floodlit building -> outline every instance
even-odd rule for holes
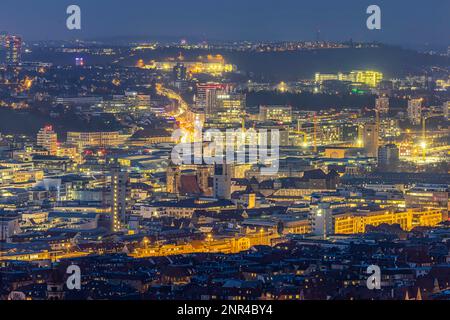
[[[87,147],[116,147],[123,143],[125,139],[117,130],[112,132],[67,132],[67,143],[76,146],[81,150]]]
[[[49,154],[54,156],[57,155],[58,151],[57,133],[53,132],[53,127],[49,125],[50,126],[46,126],[39,131],[37,135],[37,145],[42,147],[49,151]]]
[[[346,81],[354,83],[363,83],[371,87],[376,87],[383,79],[383,73],[375,71],[369,70],[355,70],[348,73],[327,74],[319,73],[315,73],[315,80],[317,83],[321,83],[325,81],[335,80],[340,81]]]
[[[408,101],[408,103],[407,112],[409,121],[413,124],[416,125],[420,124],[422,115],[422,99],[412,99]]]
[[[447,101],[443,103],[442,108],[443,113],[444,117],[448,120],[450,119],[450,101]]]
[[[12,36],[7,36],[5,40],[6,56],[6,61],[7,65],[17,65],[21,63],[22,49],[22,41],[21,37],[10,35]]]
[[[116,165],[111,168],[111,197],[112,231],[119,231],[127,222],[126,210],[127,208],[127,201],[129,197],[130,192],[129,177],[128,172],[122,169],[119,165]]]
[[[226,85],[218,83],[203,83],[197,85],[197,92],[195,96],[195,101],[197,108],[201,108],[204,109],[206,114],[209,115],[214,114],[217,108],[217,96],[224,93],[229,92],[229,87]]]
[[[262,121],[273,121],[281,123],[291,123],[292,121],[292,107],[290,106],[260,106],[259,109],[259,120]]]
[[[221,93],[216,96],[216,117],[219,122],[224,123],[242,123],[243,113],[245,112],[246,98],[245,94],[227,93]]]
[[[375,108],[378,113],[383,114],[387,114],[389,111],[389,97],[380,97],[376,99]]]
[[[398,224],[404,231],[409,231],[418,226],[435,226],[443,220],[443,216],[441,211],[437,209],[407,209],[409,210],[399,212],[392,210],[380,210],[376,211],[364,210],[358,210],[337,215],[334,218],[334,234],[350,234],[365,233],[368,226],[378,226],[382,224]]]

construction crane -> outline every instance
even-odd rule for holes
[[[376,129],[379,134],[380,131],[380,117],[379,110],[375,108],[376,122]]]
[[[301,130],[300,121],[301,120],[297,119],[297,130],[293,132],[298,135],[303,135],[303,147],[307,147],[308,145],[307,133],[306,132]]]
[[[314,119],[313,117],[314,127],[313,139],[314,143],[314,153],[317,153],[317,115],[318,114],[314,113]]]

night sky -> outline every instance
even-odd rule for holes
[[[320,29],[320,40],[347,40],[351,38],[357,41],[378,41],[400,44],[428,44],[450,45],[450,0],[444,0],[258,0],[168,0],[162,1],[146,0],[0,0],[0,30],[22,35],[26,40],[56,40],[80,38],[87,39],[140,36],[182,38],[211,41],[218,40],[315,40]],[[65,11],[69,4],[78,4],[82,10],[82,31],[68,31],[65,26],[67,16]],[[371,4],[378,4],[382,11],[382,31],[369,31],[366,27],[366,7]]]

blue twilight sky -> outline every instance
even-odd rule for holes
[[[450,45],[450,0],[206,0],[22,0],[0,0],[0,30],[22,35],[27,40],[71,39],[78,38],[84,39],[141,36],[161,36],[177,38],[192,37],[205,40],[315,40],[320,29],[320,40],[347,40],[351,38],[358,41],[379,41],[401,44],[429,44]],[[66,7],[71,4],[80,5],[82,12],[82,31],[68,31],[66,27]],[[382,31],[369,31],[366,27],[366,8],[372,4],[380,5],[382,12]]]

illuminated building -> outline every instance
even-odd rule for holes
[[[17,65],[21,63],[22,45],[22,41],[21,37],[15,36],[7,36],[5,41],[6,55],[6,61],[7,65]]]
[[[317,83],[321,83],[325,81],[336,80],[339,78],[337,74],[332,74],[316,73],[315,76],[315,80]]]
[[[187,80],[187,69],[183,63],[178,63],[174,66],[173,71],[173,77],[175,81],[183,81]]]
[[[383,146],[379,147],[378,152],[378,166],[379,170],[384,171],[394,171],[397,169],[399,162],[399,148],[394,144],[388,144]]]
[[[115,147],[120,145],[124,143],[125,139],[119,132],[67,132],[67,143],[76,146],[81,150],[87,147]]]
[[[448,120],[450,120],[450,101],[445,101],[447,102],[444,102],[442,106],[442,110],[444,117]]]
[[[389,111],[389,97],[378,97],[376,100],[375,107],[376,111],[380,114],[387,114]]]
[[[349,158],[357,156],[360,151],[360,149],[359,148],[347,147],[325,147],[324,154],[323,156],[326,158],[335,159],[342,159]]]
[[[107,100],[97,104],[102,107],[104,111],[110,113],[135,112],[145,112],[149,110],[151,106],[150,101],[150,95],[141,95],[134,91],[126,91],[124,95],[114,95],[111,100]]]
[[[75,65],[78,67],[80,67],[84,66],[84,58],[78,57],[76,58],[75,59]]]
[[[76,106],[83,105],[89,105],[89,106],[101,104],[103,100],[102,97],[92,96],[82,96],[80,97],[57,97],[56,100],[56,104],[60,104],[69,106],[78,105]]]
[[[332,216],[333,208],[331,203],[320,203],[310,211],[309,219],[311,224],[311,230],[314,235],[324,238],[328,235],[333,233],[333,223]]]
[[[202,73],[217,76],[235,71],[236,67],[233,65],[226,63],[224,59],[221,55],[211,56],[213,55],[209,55],[205,57],[199,57],[197,61],[183,61],[183,65],[187,68],[187,73],[198,74]],[[154,69],[159,70],[165,72],[172,72],[179,62],[172,58],[168,61],[152,61],[148,64],[144,64],[142,68],[149,69]],[[139,61],[138,66],[142,65]]]
[[[195,100],[197,108],[202,108],[205,110],[205,114],[208,115],[214,114],[217,108],[217,94],[223,94],[229,92],[229,86],[219,83],[205,83],[197,85],[197,92],[195,96]]]
[[[342,135],[342,141],[353,142],[357,142],[358,138],[358,128],[359,128],[357,124],[347,122],[343,124],[341,129]]]
[[[334,215],[334,234],[352,234],[365,233],[368,226],[378,226],[382,224],[399,224],[402,229],[406,231],[411,231],[414,227],[423,226],[435,226],[442,221],[442,214],[440,210],[436,209],[408,209],[404,211],[397,212],[393,210],[381,210],[377,211],[363,210],[358,210],[341,214]]]
[[[296,220],[288,221],[290,220],[284,221],[283,222],[283,227],[282,232],[284,235],[291,234],[307,234],[312,232],[311,227],[311,225],[308,219],[303,219],[305,220]]]
[[[354,82],[363,83],[371,87],[376,87],[383,79],[383,74],[379,72],[367,70],[368,71],[361,71],[357,70],[359,71],[352,71],[350,75],[355,77],[355,81],[351,81]]]
[[[440,88],[441,89],[446,90],[449,86],[450,88],[450,79],[448,80],[443,79],[439,79],[437,80],[436,81],[436,87]]]
[[[398,119],[390,118],[384,118],[380,120],[380,136],[383,137],[397,137],[401,135],[401,130],[399,126],[399,122]]]
[[[422,110],[422,99],[412,99],[408,101],[408,105],[407,110],[408,118],[412,124],[417,125],[421,124]]]
[[[206,120],[206,116],[203,109],[193,108],[189,108],[184,114],[184,119],[186,123],[191,125],[195,124],[203,126]]]
[[[58,149],[57,135],[53,130],[52,126],[46,126],[39,131],[37,135],[37,145],[42,147],[48,150],[50,155],[57,155]]]
[[[144,206],[140,206],[139,213],[143,218],[159,217],[168,216],[166,217],[185,218],[191,218],[196,210],[204,210],[216,212],[218,213],[223,210],[231,210],[236,209],[236,205],[232,201],[224,199],[208,198],[201,198],[191,198],[174,201],[166,201],[154,202]]]
[[[33,170],[29,171],[17,171],[13,173],[13,178],[12,182],[17,184],[30,182],[34,182],[41,181],[44,177],[44,171],[42,170]]]
[[[335,80],[340,81],[346,81],[354,83],[362,83],[367,85],[371,87],[376,87],[383,79],[383,74],[380,72],[368,70],[355,70],[348,73],[327,74],[319,73],[315,73],[315,80],[317,83],[321,83],[325,81]]]
[[[368,123],[364,125],[363,130],[363,138],[364,148],[367,155],[367,156],[372,157],[377,157],[378,152],[379,134],[378,129],[379,131],[377,124],[373,123]]]
[[[406,207],[435,208],[441,209],[444,213],[444,218],[446,218],[448,214],[449,206],[449,189],[447,185],[433,185],[421,184],[414,187],[410,189],[405,192],[405,197]]]
[[[279,92],[284,93],[288,91],[289,89],[289,88],[285,82],[280,82],[277,86],[276,88]]]
[[[124,171],[119,165],[114,165],[111,169],[111,206],[112,230],[116,232],[120,230],[127,222],[126,212],[127,206],[127,201],[129,197],[130,191],[129,179],[128,172]]]
[[[262,121],[273,121],[281,123],[291,123],[292,121],[292,107],[290,106],[260,106],[259,109],[259,120]]]
[[[216,95],[216,113],[215,118],[221,123],[241,123],[242,121],[243,113],[245,112],[246,98],[245,94],[229,93],[221,93]]]

